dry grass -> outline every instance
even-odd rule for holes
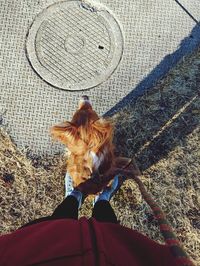
[[[115,140],[117,153],[130,157],[135,156],[139,166],[143,173],[142,179],[147,188],[153,195],[165,212],[169,220],[174,227],[178,237],[182,242],[186,250],[193,259],[195,263],[200,265],[200,232],[200,183],[199,179],[200,167],[200,145],[199,141],[200,131],[199,127],[200,115],[200,102],[198,94],[200,90],[200,49],[193,54],[181,61],[165,78],[158,82],[152,90],[141,97],[136,102],[131,103],[113,117],[116,124]],[[28,151],[20,152],[2,127],[0,133],[0,184],[1,188],[0,197],[0,214],[3,218],[0,227],[1,233],[11,232],[30,220],[51,214],[55,207],[64,199],[64,183],[63,176],[65,171],[64,162],[64,155],[51,158],[45,157],[41,158],[34,156]],[[148,205],[143,201],[135,183],[129,180],[125,182],[121,189],[111,202],[121,223],[126,226],[140,231],[158,241],[163,241]],[[86,215],[88,218],[91,214],[91,202],[86,201],[79,216]]]

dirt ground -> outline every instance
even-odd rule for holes
[[[143,174],[141,178],[145,185],[165,212],[168,219],[186,250],[196,264],[200,266],[200,177],[200,130],[199,126],[200,118],[200,49],[185,58],[147,93],[130,104],[111,118],[116,124],[115,137],[116,153],[135,158]],[[31,220],[44,216],[51,215],[53,210],[64,198],[65,155],[59,155],[52,157],[34,155],[27,149],[19,150],[9,136],[2,116],[0,120],[0,207],[0,216],[2,220],[0,224],[0,234],[11,232]],[[143,200],[135,182],[130,180],[125,182],[120,190],[113,198],[111,202],[122,225],[138,230],[155,240],[163,242],[155,220],[148,206]],[[91,213],[92,203],[86,200],[79,215],[89,217]]]

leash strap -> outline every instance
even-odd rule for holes
[[[146,190],[142,182],[139,178],[135,176],[134,179],[138,186],[143,198],[150,207],[159,225],[160,230],[165,242],[170,248],[170,250],[178,265],[183,266],[194,266],[193,262],[192,262],[187,254],[184,250],[181,244],[177,238],[164,213],[157,203],[155,201],[150,193],[146,191]]]

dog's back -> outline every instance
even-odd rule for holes
[[[81,183],[89,178],[93,174],[97,172],[101,174],[105,174],[113,165],[114,161],[113,156],[114,158],[112,139],[113,141],[113,126],[111,122],[105,119],[99,117],[93,109],[88,97],[87,96],[83,96],[79,103],[79,106],[73,117],[71,122],[65,122],[59,125],[54,126],[51,130],[51,132],[54,138],[59,140],[66,145],[69,151],[69,157],[67,163],[67,170],[72,178],[75,186],[77,186]]]

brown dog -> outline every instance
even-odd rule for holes
[[[113,124],[107,119],[100,118],[92,108],[92,106],[88,96],[83,96],[80,100],[78,108],[73,117],[71,122],[67,121],[61,124],[51,127],[51,133],[53,137],[66,145],[69,151],[69,156],[67,162],[67,170],[73,181],[73,186],[75,187],[82,183],[91,177],[97,175],[104,176],[110,172],[114,172],[115,168],[122,168],[130,163],[131,160],[127,158],[115,157],[114,153],[113,138]]]

